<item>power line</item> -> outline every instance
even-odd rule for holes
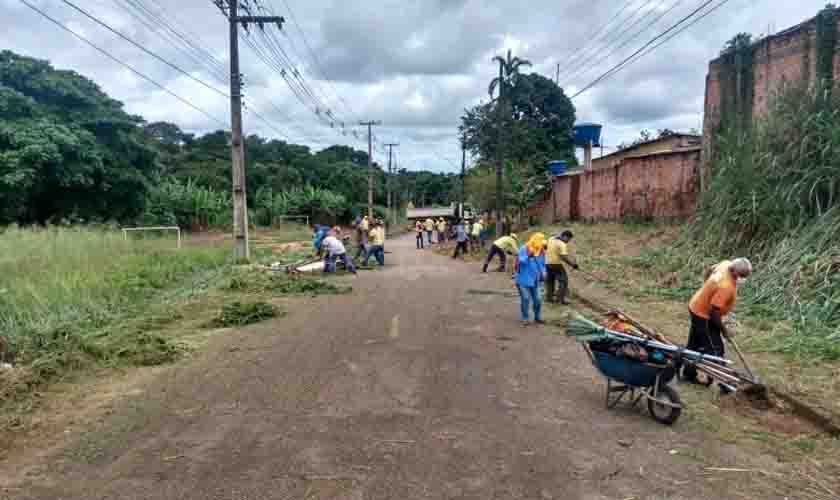
[[[663,11],[657,16],[635,33],[626,39],[621,44],[617,46],[601,59],[601,61],[608,61],[611,56],[631,43],[635,41],[651,27],[674,10],[685,1],[683,0],[676,0],[669,8]],[[582,67],[568,78],[568,82],[570,83],[572,79],[580,75],[585,75],[590,73],[594,69],[595,65],[586,67]],[[664,5],[663,1],[660,5]]]
[[[635,17],[656,0],[647,0],[635,9],[612,30],[603,34],[602,37],[591,46],[589,51],[583,52],[574,57],[566,68],[573,70],[583,65],[584,62],[598,54],[598,52],[608,49],[614,43],[622,37],[645,17],[644,13],[637,19],[633,21]],[[566,74],[563,79],[565,83],[567,75]],[[622,25],[625,25],[622,30]]]
[[[229,98],[228,94],[216,88],[204,81],[192,75],[178,66],[164,59],[155,53],[146,48],[140,44],[89,13],[72,2],[68,0],[61,0],[67,5],[80,13],[92,21],[106,29],[154,58],[179,72],[192,80],[224,97]]]
[[[26,0],[19,0],[25,5],[45,18],[93,48],[113,61],[126,68],[136,75],[142,78],[193,109],[201,113],[212,120],[223,125],[224,127],[228,127],[228,123],[215,117],[208,112],[197,106],[186,99],[176,94],[155,80],[114,56],[85,37],[70,28]]]
[[[571,97],[572,100],[587,91],[602,81],[608,78],[639,58],[644,55],[651,52],[675,36],[729,2],[731,0],[723,0],[702,16],[698,18],[673,35],[646,52],[644,52],[656,42],[684,24],[686,22],[715,1],[713,0],[706,0],[702,5],[661,33],[653,38],[632,54],[594,80]]]
[[[592,34],[586,37],[587,42],[583,46],[571,51],[572,56],[563,68],[562,73],[568,71],[573,65],[573,61],[584,53],[588,53],[594,43],[598,43],[601,39],[600,37],[605,29],[618,19],[620,15],[630,7],[636,0],[627,0],[619,11],[606,23],[601,26],[601,28]]]

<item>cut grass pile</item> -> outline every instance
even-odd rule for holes
[[[352,292],[352,287],[339,285],[320,279],[303,276],[261,271],[251,270],[247,271],[235,271],[228,281],[222,287],[223,291],[241,293],[261,293],[285,295],[317,295],[344,294]]]
[[[238,327],[256,323],[272,318],[284,315],[286,313],[281,311],[275,306],[262,301],[252,302],[241,302],[237,301],[223,306],[219,314],[212,322],[212,326],[219,327]]]
[[[170,308],[175,300],[206,292],[222,270],[230,254],[226,249],[193,247],[177,250],[170,239],[160,240],[125,241],[119,232],[88,228],[23,229],[11,227],[0,233],[0,275],[4,276],[0,289],[0,334],[8,345],[7,358],[13,358],[18,366],[25,368],[28,376],[14,382],[16,386],[27,388],[58,378],[70,371],[94,363],[118,365],[150,365],[176,359],[183,349],[176,342],[157,333],[162,325],[178,317]]]

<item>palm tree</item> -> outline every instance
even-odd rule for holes
[[[493,79],[489,86],[489,94],[491,99],[493,99],[493,95],[497,87],[505,86],[508,89],[513,87],[519,74],[519,69],[524,66],[531,67],[532,63],[528,60],[517,57],[513,57],[510,48],[507,53],[507,58],[500,56],[494,56],[493,61],[501,65],[502,71],[502,75]],[[500,93],[501,91],[505,89],[500,89]]]

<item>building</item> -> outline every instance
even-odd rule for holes
[[[633,156],[643,156],[649,154],[679,151],[700,147],[702,143],[702,136],[693,134],[674,133],[674,134],[636,144],[607,155],[594,159],[592,163],[593,170],[614,167],[618,165],[626,158]]]
[[[702,137],[690,134],[676,134],[638,144],[594,160],[591,170],[575,169],[553,178],[552,191],[529,211],[529,215],[540,219],[544,223],[550,223],[560,220],[616,220],[624,218],[640,218],[644,219],[685,217],[694,214],[699,193],[699,169],[702,146]]]

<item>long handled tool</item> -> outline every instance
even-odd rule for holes
[[[769,394],[766,386],[760,382],[751,369],[746,359],[737,343],[733,338],[726,336],[726,338],[735,350],[750,378],[749,383],[751,384],[743,390],[754,397],[762,399],[767,399]]]

